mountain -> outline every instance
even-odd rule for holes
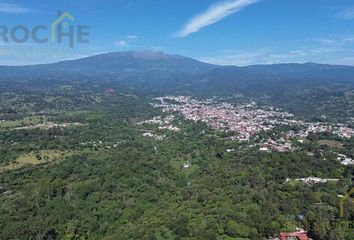
[[[9,75],[24,74],[29,74],[27,73],[46,76],[44,75],[50,76],[54,74],[64,74],[62,73],[89,75],[95,76],[106,75],[119,75],[140,74],[145,75],[149,73],[179,74],[196,73],[204,72],[213,68],[213,65],[200,62],[193,59],[177,55],[166,54],[162,52],[154,51],[132,51],[130,52],[119,52],[97,55],[76,60],[63,61],[57,63],[27,66],[13,67],[1,67],[0,71]]]
[[[304,64],[285,64],[263,65],[256,65],[243,67],[227,66],[220,66],[201,74],[198,79],[200,81],[196,83],[195,88],[204,89],[204,91],[222,91],[247,90],[271,92],[275,90],[280,90],[306,88],[330,87],[341,88],[339,87],[350,88],[354,87],[354,67],[349,66],[331,65],[311,63],[306,63]]]
[[[167,94],[205,96],[234,96],[236,101],[253,99],[262,104],[268,104],[279,107],[296,114],[301,114],[306,117],[320,116],[324,113],[333,117],[345,119],[354,115],[354,67],[319,64],[313,63],[293,64],[256,65],[243,67],[231,66],[221,66],[205,63],[186,57],[151,51],[139,51],[137,52],[120,52],[97,55],[76,60],[64,61],[58,63],[16,67],[6,66],[0,66],[0,93],[25,91],[33,98],[37,97],[39,92],[56,92],[64,95],[68,93],[62,90],[68,86],[75,91],[97,93],[102,93],[107,89],[111,89],[140,96],[159,96]]]
[[[64,61],[58,63],[16,67],[0,66],[0,83],[21,81],[22,83],[37,82],[56,83],[60,81],[89,81],[102,84],[112,85],[116,84],[128,86],[132,89],[155,92],[159,91],[166,92],[176,91],[194,93],[231,93],[239,91],[243,92],[269,94],[275,91],[287,91],[293,89],[324,87],[330,89],[354,88],[354,67],[328,65],[312,63],[298,64],[257,65],[244,67],[228,66],[219,66],[201,62],[190,58],[153,51],[135,51],[130,52],[119,52],[97,55],[76,60]]]

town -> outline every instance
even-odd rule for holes
[[[179,112],[188,120],[196,122],[200,121],[205,123],[218,130],[227,132],[232,131],[237,133],[237,139],[241,141],[248,141],[254,136],[262,131],[269,131],[275,128],[276,125],[285,124],[293,124],[293,115],[288,113],[275,110],[271,107],[266,107],[262,108],[258,107],[255,102],[246,105],[234,106],[228,103],[218,103],[212,100],[199,101],[186,96],[171,96],[167,97],[162,97],[155,99],[160,102],[154,105],[154,107],[161,107],[166,112]]]
[[[281,125],[296,126],[302,127],[302,130],[297,133],[293,132],[289,133],[302,138],[306,138],[311,133],[330,132],[343,138],[351,138],[354,134],[354,130],[343,124],[333,124],[321,122],[306,122],[296,119],[293,114],[282,111],[271,106],[260,106],[253,102],[246,104],[235,106],[229,103],[222,102],[220,103],[213,99],[201,100],[197,100],[187,96],[168,96],[156,98],[158,102],[153,104],[154,107],[162,108],[164,112],[168,112],[172,113],[177,112],[181,113],[186,120],[191,120],[195,122],[201,121],[216,129],[227,132],[231,131],[237,133],[237,139],[241,141],[247,141],[262,131],[266,132],[272,130],[276,127]]]
[[[188,96],[168,96],[155,98],[155,102],[151,104],[156,108],[161,108],[163,112],[172,114],[177,113],[181,114],[186,120],[205,123],[213,128],[223,132],[234,132],[236,135],[231,137],[232,140],[241,142],[250,141],[262,132],[269,132],[280,126],[285,126],[296,127],[301,130],[295,131],[291,130],[284,133],[284,136],[274,139],[270,138],[262,140],[257,145],[262,152],[270,152],[273,150],[279,152],[288,152],[296,149],[292,144],[292,140],[296,140],[301,144],[307,139],[310,134],[322,133],[327,132],[344,139],[348,139],[354,136],[354,130],[349,127],[345,124],[336,124],[324,122],[308,122],[298,119],[292,114],[270,106],[260,106],[253,102],[246,104],[242,104],[235,106],[229,103],[224,102],[220,102],[214,99],[198,100]],[[171,125],[174,118],[173,114],[163,119],[159,117],[139,123],[140,124],[147,123],[160,125],[159,129],[168,129],[174,131],[179,131],[180,129]],[[337,160],[344,165],[349,165],[353,164],[353,160],[343,155],[339,154]],[[235,149],[227,149],[227,152],[233,152]]]

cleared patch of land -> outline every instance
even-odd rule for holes
[[[75,153],[73,152],[66,151],[52,150],[44,150],[36,152],[31,152],[27,154],[24,154],[20,156],[13,162],[5,166],[0,167],[0,172],[15,170],[30,166],[32,166],[49,163],[65,159],[65,157],[71,156]]]
[[[14,130],[18,130],[35,129],[45,129],[57,128],[57,127],[61,128],[78,127],[83,126],[83,124],[79,123],[61,123],[45,122],[46,123],[42,123],[34,125],[19,127],[12,129]]]
[[[46,117],[42,116],[29,116],[22,119],[7,121],[0,121],[0,128],[13,128],[25,126],[38,124],[42,122],[46,121]]]
[[[319,140],[318,143],[320,145],[326,145],[332,148],[343,148],[343,144],[338,141],[334,140]]]

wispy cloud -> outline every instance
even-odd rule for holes
[[[181,31],[176,34],[176,37],[186,37],[193,33],[194,33],[205,27],[218,22],[223,19],[235,13],[240,11],[247,6],[255,3],[261,0],[227,0],[229,1],[224,1],[211,6],[206,11],[201,14],[196,16],[189,21],[184,27]]]
[[[138,39],[138,36],[134,35],[127,35],[126,38],[130,40],[134,40]]]
[[[272,63],[272,61],[268,58],[270,54],[272,54],[273,50],[271,49],[261,48],[263,49],[259,49],[248,51],[241,50],[235,51],[226,51],[220,54],[220,55],[209,57],[205,57],[200,59],[201,61],[219,65],[233,65],[244,66],[262,63],[266,64]]]
[[[354,8],[351,8],[344,10],[338,13],[338,17],[345,20],[350,20],[354,19]]]
[[[29,8],[24,7],[20,5],[13,4],[7,3],[0,3],[0,12],[4,13],[17,14],[22,14],[26,13],[33,12],[33,10]]]
[[[342,46],[354,42],[354,35],[338,35],[336,36],[326,37],[314,38],[310,39],[315,42],[323,45],[334,46]]]
[[[124,38],[119,40],[115,42],[115,45],[119,47],[129,47],[130,45],[131,44],[137,41],[139,37],[135,35],[126,35]]]
[[[115,41],[115,45],[121,47],[127,47],[128,45],[126,41],[124,40],[120,40],[116,42]]]
[[[338,43],[338,40],[337,39],[327,38],[313,38],[312,40],[318,43],[325,44],[334,44]]]
[[[200,58],[201,61],[207,62],[220,65],[232,65],[243,66],[259,64],[295,63],[316,62],[320,63],[346,65],[354,65],[354,50],[349,48],[324,45],[323,46],[313,47],[307,47],[296,49],[282,51],[275,49],[259,49],[246,51],[232,51],[221,53],[215,56]]]

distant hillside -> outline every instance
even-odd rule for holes
[[[0,66],[0,92],[9,92],[25,91],[36,96],[36,92],[50,89],[61,92],[62,86],[70,86],[79,91],[92,92],[103,92],[107,89],[113,89],[119,92],[125,92],[143,96],[174,94],[206,96],[234,96],[236,101],[240,100],[238,96],[245,100],[253,99],[261,103],[282,107],[288,111],[308,117],[315,117],[320,116],[324,113],[336,118],[349,118],[354,116],[354,67],[326,65],[313,63],[299,64],[289,64],[259,65],[242,67],[232,66],[219,66],[205,63],[186,57],[151,51],[141,51],[137,52],[120,52],[105,54],[79,59],[50,64],[16,67]]]
[[[302,88],[304,89],[316,87],[329,87],[331,88],[354,87],[354,67],[346,66],[340,66],[311,63],[303,64],[287,64],[265,65],[258,65],[242,67],[227,66],[215,68],[200,75],[195,83],[195,89],[202,89],[207,92],[212,91],[214,92],[219,91],[245,91],[271,93],[275,91],[291,89],[295,88],[297,90]]]
[[[203,63],[193,59],[176,55],[166,54],[162,52],[152,51],[138,51],[136,52],[119,52],[97,55],[76,60],[64,61],[52,64],[46,64],[29,66],[11,67],[0,67],[0,70],[3,76],[15,76],[21,74],[32,74],[38,76],[52,76],[66,74],[77,74],[89,76],[98,76],[107,75],[118,76],[122,78],[133,76],[140,78],[147,77],[155,73],[156,81],[167,75],[178,74],[201,73],[209,70],[213,68],[213,65]]]
[[[227,66],[220,66],[204,63],[190,58],[153,51],[138,51],[136,52],[120,52],[105,54],[74,60],[50,64],[16,67],[10,67],[4,66],[0,67],[0,83],[20,81],[24,83],[43,81],[47,84],[57,83],[65,78],[65,82],[75,81],[90,81],[96,84],[117,84],[129,87],[138,91],[142,90],[150,92],[178,92],[214,94],[227,94],[240,91],[245,93],[262,94],[271,94],[278,91],[286,91],[290,89],[327,88],[331,90],[354,87],[354,67],[326,65],[313,63],[299,64],[258,65],[245,67]]]

